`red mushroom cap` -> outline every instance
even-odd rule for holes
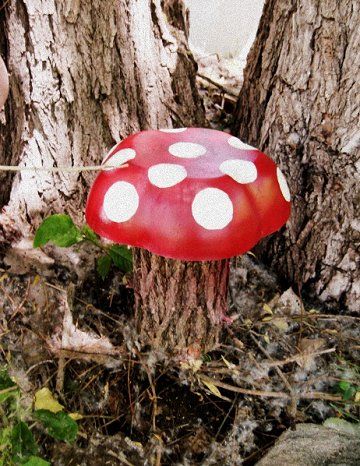
[[[7,98],[9,89],[9,82],[7,70],[3,61],[1,57],[0,58],[0,110],[1,110]]]
[[[223,132],[200,128],[183,128],[174,130],[145,131],[129,136],[110,151],[104,162],[105,165],[119,167],[126,162],[128,167],[106,169],[99,174],[91,189],[86,208],[86,219],[91,228],[100,235],[116,242],[144,248],[156,254],[174,259],[203,261],[226,258],[241,254],[249,250],[263,237],[279,229],[288,219],[290,212],[290,194],[284,175],[271,159],[258,150]]]

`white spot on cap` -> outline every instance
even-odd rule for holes
[[[151,183],[155,186],[162,188],[166,188],[171,187],[179,183],[185,179],[187,175],[186,169],[182,165],[163,163],[152,166],[148,169],[148,177]]]
[[[243,142],[238,138],[234,137],[230,137],[228,140],[229,145],[230,145],[235,148],[245,150],[257,150],[254,147],[247,144]]]
[[[291,197],[289,188],[286,180],[285,177],[279,168],[277,166],[277,179],[283,196],[287,202],[290,202]]]
[[[196,158],[206,153],[206,148],[200,144],[188,142],[179,142],[171,145],[168,150],[174,156],[182,158]]]
[[[134,186],[128,182],[122,181],[116,182],[109,188],[104,197],[104,202],[103,207],[106,217],[110,220],[119,223],[124,222],[133,217],[137,210],[139,205],[139,196]]]
[[[233,205],[227,193],[217,188],[205,188],[196,194],[192,204],[192,214],[195,220],[199,225],[208,230],[219,230],[225,228],[231,221],[233,217]]]
[[[244,184],[254,182],[257,178],[257,169],[254,163],[250,161],[243,160],[237,159],[230,159],[221,163],[219,168],[221,172],[229,176],[239,183]]]
[[[167,133],[178,133],[186,131],[187,128],[171,128],[169,129],[160,129],[159,131]]]
[[[126,149],[122,149],[116,153],[109,159],[106,162],[104,166],[105,167],[109,166],[108,168],[104,168],[104,170],[110,170],[115,169],[112,167],[119,167],[128,161],[135,158],[136,154],[135,150],[130,148],[124,148]]]

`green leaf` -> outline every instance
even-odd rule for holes
[[[6,427],[1,429],[0,430],[0,457],[1,459],[2,455],[1,453],[6,449],[11,446],[11,436],[12,428],[10,427]]]
[[[97,266],[96,268],[98,273],[103,280],[106,278],[110,270],[112,259],[109,255],[105,255],[100,257],[97,261]]]
[[[45,245],[50,241],[60,247],[68,247],[83,240],[83,236],[80,231],[75,225],[70,217],[64,214],[55,214],[45,219],[39,227],[35,235],[33,246],[36,248]]]
[[[19,392],[18,392],[16,383],[11,379],[8,373],[6,368],[2,368],[1,370],[0,368],[0,403],[4,402],[7,399],[13,396],[17,396]]]
[[[81,230],[82,234],[84,235],[86,239],[96,244],[100,243],[99,242],[99,237],[88,225],[84,225]]]
[[[352,399],[354,396],[356,392],[356,390],[354,386],[350,386],[348,389],[343,392],[343,399],[344,401],[348,401]]]
[[[343,380],[338,383],[338,388],[339,386],[340,391],[345,392],[351,387],[351,384],[347,381],[346,381]]]
[[[1,368],[0,371],[0,391],[11,387],[15,387],[16,386],[15,382],[11,379],[6,368]]]
[[[34,413],[35,418],[41,422],[46,429],[47,433],[57,440],[64,441],[70,443],[75,441],[78,431],[78,427],[76,422],[67,414],[61,411],[56,413],[53,413],[47,410],[36,410]]]
[[[22,463],[29,458],[37,453],[38,449],[36,444],[32,433],[26,423],[21,421],[13,427],[11,434],[12,458],[13,462],[20,462]]]
[[[7,428],[0,429],[0,466],[7,466],[12,463],[11,462],[11,436],[12,428],[10,427],[5,427]]]
[[[121,245],[113,245],[109,248],[108,252],[112,259],[115,265],[122,271],[126,273],[132,271],[132,251],[125,246]]]
[[[32,456],[27,462],[22,465],[25,466],[50,466],[52,465],[48,462],[36,456]]]
[[[208,354],[202,354],[202,361],[205,363],[211,362],[212,360],[211,356]]]

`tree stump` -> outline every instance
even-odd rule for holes
[[[226,319],[229,272],[229,259],[217,261],[189,262],[169,259],[155,255],[144,249],[134,249],[134,280],[135,302],[135,317],[137,329],[142,345],[156,351],[161,351],[172,356],[199,358],[202,354],[216,348],[223,324]]]

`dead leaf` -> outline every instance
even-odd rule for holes
[[[23,238],[18,243],[14,244],[12,248],[8,250],[4,259],[5,264],[10,267],[10,272],[21,275],[28,273],[34,270],[39,271],[44,275],[50,275],[54,273],[50,271],[50,266],[52,266],[55,261],[38,248],[34,248],[31,238]]]
[[[40,410],[42,409],[50,411],[54,413],[61,412],[65,407],[59,403],[54,397],[50,390],[46,386],[35,393],[35,397],[34,406],[35,410]]]
[[[263,306],[263,315],[271,315],[272,317],[273,313],[273,312],[269,305],[265,303]]]
[[[263,306],[263,311],[261,314],[261,318],[262,322],[270,322],[273,318],[273,312],[269,305],[265,303]]]
[[[252,320],[250,319],[245,319],[244,322],[243,322],[246,327],[251,328],[253,324]]]
[[[291,288],[287,289],[280,297],[277,303],[277,307],[282,314],[293,315],[301,315],[303,312],[303,305],[301,300],[294,292]]]
[[[85,417],[81,414],[76,412],[72,413],[69,413],[69,417],[73,419],[75,421],[83,419]]]
[[[273,325],[281,331],[281,332],[286,333],[289,329],[289,324],[288,324],[286,319],[284,318],[276,317],[272,319],[271,324]]]
[[[211,393],[219,398],[227,401],[231,401],[230,399],[222,395],[218,388],[210,381],[200,376],[200,379],[203,384],[208,388]]]
[[[221,357],[226,366],[230,369],[234,369],[237,367],[232,363],[231,363],[228,361],[226,359],[222,354]]]
[[[298,347],[299,349],[300,356],[297,360],[298,365],[302,368],[306,370],[310,370],[314,362],[316,354],[320,349],[324,347],[326,340],[321,338],[312,339],[306,338],[300,340]]]
[[[243,342],[237,338],[235,336],[233,339],[233,342],[236,347],[237,348],[241,350],[243,350],[245,346]]]
[[[219,390],[214,384],[208,381],[202,379],[203,384],[216,396],[220,398],[222,398],[221,392]]]
[[[329,335],[335,335],[339,332],[335,329],[326,329],[321,332]]]
[[[195,373],[200,369],[203,363],[204,362],[200,359],[190,359],[187,361],[182,361],[181,360],[180,365],[183,370],[190,370]]]
[[[65,301],[65,310],[63,320],[63,327],[61,337],[61,350],[67,350],[87,353],[114,354],[118,353],[116,349],[107,337],[97,335],[92,332],[86,332],[78,328],[73,322],[73,318],[69,304]]]

